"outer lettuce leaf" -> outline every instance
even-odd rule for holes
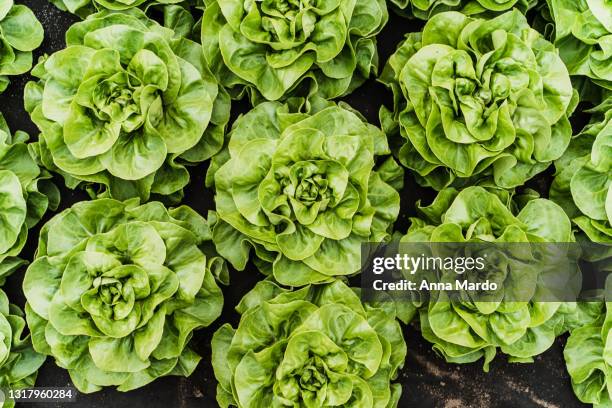
[[[380,308],[362,304],[353,290],[340,281],[318,286],[307,286],[292,293],[265,279],[243,298],[237,308],[242,317],[236,329],[227,324],[218,329],[212,340],[213,368],[218,381],[217,400],[221,407],[303,406],[308,407],[337,406],[367,408],[397,406],[401,390],[400,384],[392,384],[405,360],[406,345],[391,302]]]
[[[410,33],[386,65],[380,80],[392,89],[394,96],[394,112],[381,108],[381,124],[388,135],[400,135],[398,156],[401,163],[417,174],[419,183],[439,190],[454,184],[467,184],[490,177],[497,186],[508,189],[521,185],[544,170],[566,150],[571,137],[571,128],[568,118],[577,103],[577,94],[573,91],[569,75],[554,46],[529,26],[524,16],[516,9],[489,20],[472,18],[457,12],[440,13],[428,20],[422,33]]]
[[[226,280],[227,270],[224,261],[215,254],[210,241],[212,233],[206,220],[186,206],[168,210],[158,201],[139,206],[137,200],[122,202],[110,199],[100,199],[78,203],[51,219],[42,229],[35,261],[29,266],[22,285],[27,300],[26,313],[35,351],[55,357],[56,364],[68,370],[74,385],[83,393],[97,391],[106,386],[116,386],[119,391],[128,391],[145,385],[159,377],[169,375],[189,376],[201,359],[188,345],[194,330],[210,325],[221,313],[224,298],[215,280]]]
[[[220,88],[205,64],[199,45],[150,20],[138,8],[123,12],[99,12],[72,26],[66,33],[67,48],[41,60],[32,73],[40,81],[27,83],[25,93],[25,107],[41,131],[36,150],[44,166],[62,174],[70,188],[85,186],[95,195],[124,199],[136,197],[146,200],[152,195],[179,199],[190,178],[185,166],[207,160],[222,147],[224,128],[229,119],[229,98]]]
[[[214,229],[214,241],[220,254],[240,270],[244,269],[251,250],[255,253],[258,267],[265,273],[271,273],[278,282],[290,286],[299,286],[332,280],[334,276],[356,274],[360,267],[359,260],[362,241],[380,242],[389,238],[390,229],[399,212],[399,195],[397,191],[403,181],[401,168],[390,157],[376,168],[376,159],[389,153],[385,135],[346,107],[326,102],[306,113],[297,112],[289,106],[274,102],[266,102],[259,105],[235,122],[226,151],[213,160],[212,169],[216,191],[215,199],[219,220]]]
[[[0,0],[0,92],[4,91],[8,85],[10,76],[25,74],[32,68],[32,52],[40,46],[44,37],[44,31],[42,26],[32,11],[27,7],[23,5],[16,5],[13,0]]]

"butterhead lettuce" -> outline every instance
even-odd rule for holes
[[[31,69],[33,60],[32,51],[38,48],[42,43],[44,36],[44,31],[42,26],[32,11],[24,5],[14,4],[14,0],[0,0],[0,92],[4,91],[8,85],[10,76],[25,74]]]
[[[551,187],[550,196],[563,207],[581,231],[587,235],[588,239],[594,242],[612,242],[612,95],[591,111],[593,115],[590,123],[578,135],[573,138],[570,146],[567,151],[555,164],[557,172]]]
[[[610,329],[612,325],[612,297],[612,278],[608,277],[606,281],[605,292],[605,301],[594,319],[581,322],[581,326],[571,331],[564,350],[564,356],[574,391],[579,400],[585,403],[589,403],[598,408],[609,407],[612,403],[612,341],[610,337]],[[590,306],[595,309],[597,304]]]
[[[522,298],[530,293],[538,295],[538,274],[546,268],[546,257],[539,267],[531,261],[527,263],[520,263],[509,257],[499,265],[508,265],[498,270],[487,269],[487,278],[499,284],[497,292],[491,301],[466,297],[451,300],[443,290],[420,309],[420,326],[423,337],[433,344],[433,349],[449,362],[466,363],[484,359],[484,369],[488,372],[488,366],[499,350],[508,356],[511,361],[525,362],[548,349],[556,338],[566,327],[564,323],[565,313],[572,310],[567,305],[553,301],[539,302]],[[545,199],[531,199],[521,208],[516,204],[501,200],[498,195],[482,187],[475,186],[459,191],[452,189],[442,190],[431,205],[419,208],[420,217],[411,219],[412,224],[402,241],[430,242],[465,242],[518,243],[569,242],[573,240],[570,220],[559,205]],[[504,290],[521,292],[521,297],[504,297]]]
[[[428,20],[422,33],[410,33],[390,59],[380,79],[392,89],[394,97],[394,112],[381,107],[381,122],[388,135],[400,134],[398,157],[401,163],[415,172],[420,183],[438,190],[453,184],[472,183],[482,178],[491,178],[498,187],[509,189],[521,185],[544,170],[563,154],[569,143],[572,131],[568,118],[577,102],[567,70],[554,46],[529,26],[525,17],[515,9],[490,20],[469,17],[457,12],[440,13]]]
[[[180,198],[190,178],[185,166],[209,158],[222,147],[224,127],[229,118],[229,102],[204,62],[200,46],[149,19],[138,8],[123,12],[99,12],[70,27],[66,34],[67,47],[41,60],[32,72],[39,80],[28,83],[25,90],[25,105],[32,119],[41,131],[37,145],[40,160],[46,167],[62,174],[70,188],[87,185],[94,195],[102,194],[119,199],[138,198],[146,200],[152,195]]]
[[[15,390],[34,387],[38,371],[47,357],[34,351],[30,337],[27,331],[23,313],[16,305],[10,303],[4,291],[0,290],[0,334],[2,339],[0,343],[0,387],[6,390]],[[2,402],[2,408],[11,408],[15,406],[15,402],[5,397]]]
[[[325,98],[336,98],[347,94],[363,83],[378,66],[378,57],[375,38],[389,19],[385,0],[214,0],[208,1],[202,22],[202,43],[206,57],[222,83],[234,97],[240,97],[247,91],[252,101],[269,100],[280,100],[294,94],[306,95],[316,93]]]
[[[377,159],[390,153],[385,135],[346,107],[326,103],[308,113],[297,112],[279,102],[267,102],[259,105],[236,121],[231,132],[227,149],[222,155],[226,161],[214,172],[215,200],[219,220],[214,227],[214,241],[220,254],[230,261],[237,269],[243,270],[252,251],[256,265],[265,273],[273,275],[278,282],[292,287],[331,280],[334,276],[355,274],[359,271],[361,243],[365,241],[381,242],[387,239],[399,211],[399,195],[396,189],[403,183],[403,171],[391,157],[377,164]]]
[[[188,345],[194,330],[210,325],[221,313],[223,297],[215,279],[227,279],[225,264],[214,252],[210,245],[211,233],[208,222],[187,206],[168,210],[158,201],[138,206],[137,200],[122,202],[110,199],[79,202],[52,218],[42,229],[35,259],[26,272],[23,287],[27,301],[26,315],[35,351],[54,357],[58,365],[68,370],[73,383],[83,393],[97,391],[106,386],[116,386],[121,391],[133,390],[166,375],[188,376],[195,370],[200,358]]]
[[[588,78],[597,85],[612,90],[612,5],[609,0],[547,0],[551,16],[555,23],[555,45],[559,48],[560,54],[571,75]]]
[[[401,391],[400,384],[392,384],[404,362],[406,351],[406,345],[391,301],[378,308],[362,304],[357,294],[343,282],[337,281],[328,284],[308,286],[295,291],[288,291],[267,280],[259,282],[243,299],[236,308],[242,317],[236,329],[227,324],[218,329],[212,340],[213,368],[218,381],[217,400],[221,407],[235,406],[241,408],[249,408],[269,406],[322,407],[335,406],[367,408],[397,407]]]
[[[40,169],[33,155],[29,152],[27,143],[29,136],[21,130],[12,135],[4,118],[0,113],[0,211],[1,215],[0,220],[0,284],[4,283],[5,277],[27,262],[18,257],[27,242],[28,230],[38,223],[48,209],[55,210],[59,203],[59,192],[56,186],[50,180],[51,176],[45,171]]]
[[[483,14],[488,15],[498,14],[516,8],[522,12],[526,12],[537,4],[539,0],[391,0],[391,2],[402,14],[406,14],[424,20],[431,18],[434,14],[447,11],[458,11],[467,15],[479,15]]]

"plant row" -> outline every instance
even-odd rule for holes
[[[190,376],[201,358],[189,345],[193,332],[218,320],[224,303],[220,285],[230,285],[230,270],[256,266],[263,278],[235,307],[241,316],[239,326],[221,325],[211,343],[219,406],[397,407],[402,389],[395,381],[408,353],[400,324],[414,321],[437,353],[451,363],[483,362],[485,371],[498,352],[517,362],[528,362],[549,348],[560,334],[570,332],[564,354],[577,398],[600,407],[612,407],[612,342],[608,340],[612,319],[604,291],[592,302],[498,302],[454,301],[364,303],[347,281],[360,272],[361,243],[398,239],[403,242],[612,242],[612,4],[607,0],[349,0],[206,0],[202,1],[52,0],[57,7],[83,18],[65,32],[66,47],[33,63],[32,52],[43,42],[43,28],[29,8],[0,0],[0,88],[7,88],[11,76],[29,73],[35,78],[25,85],[24,107],[40,131],[34,142],[23,132],[12,133],[0,117],[0,280],[29,263],[23,282],[26,317],[0,290],[0,386],[18,388],[32,386],[46,355],[68,371],[75,386],[85,394],[113,385],[121,391],[133,390],[166,375]],[[378,80],[392,92],[393,107],[380,106],[380,124],[372,124],[345,102],[336,102],[379,73]],[[85,189],[92,198],[60,212],[41,227],[35,259],[20,259],[29,232],[48,211],[56,211],[61,196],[50,174],[60,174],[69,189]],[[438,194],[430,205],[419,204],[407,231],[395,231],[405,171]],[[389,19],[388,8],[412,20],[425,20],[421,31],[407,33],[388,61],[379,61],[376,38]],[[180,203],[190,179],[189,167],[210,160],[205,185],[214,191],[215,209],[204,216]],[[556,171],[546,199],[525,185],[552,167]],[[253,108],[229,125],[232,102],[245,97]],[[577,113],[589,119],[584,129],[573,129],[570,121]],[[590,261],[609,262],[612,252],[586,255]],[[517,278],[508,272],[500,291],[513,287]]]

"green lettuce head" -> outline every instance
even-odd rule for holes
[[[26,271],[23,287],[27,301],[26,313],[35,351],[54,357],[58,365],[67,369],[75,386],[84,393],[97,391],[106,386],[116,386],[121,392],[136,389],[162,376],[171,375],[190,376],[201,359],[188,345],[194,330],[210,325],[221,313],[223,296],[214,278],[227,279],[226,265],[214,252],[210,243],[211,233],[208,222],[189,208],[184,206],[168,210],[158,201],[139,206],[135,199],[122,202],[110,199],[99,199],[78,203],[51,219],[41,231],[36,258]]]
[[[401,391],[400,384],[392,384],[404,362],[406,347],[399,324],[396,320],[392,302],[378,308],[363,304],[353,290],[340,281],[318,286],[309,286],[292,292],[282,289],[270,281],[260,281],[243,299],[237,307],[241,319],[236,330],[227,323],[214,334],[212,342],[212,362],[217,381],[217,401],[221,407],[235,406],[240,408],[288,406],[313,408],[336,406],[362,408],[392,408],[397,406]]]
[[[11,390],[33,387],[39,370],[47,357],[38,353],[33,349],[30,336],[24,334],[26,323],[23,317],[23,313],[15,304],[10,304],[5,292],[0,289],[0,334],[2,338],[0,345],[0,387],[6,390]],[[2,404],[2,408],[11,408],[15,406],[14,401],[7,399]]]
[[[517,8],[524,13],[536,5],[539,0],[390,0],[393,5],[398,8],[401,14],[406,14],[423,20],[427,20],[437,13],[449,11],[458,11],[466,15],[489,15],[503,13],[513,8]]]
[[[574,137],[566,153],[555,163],[557,170],[556,176],[551,187],[550,197],[561,205],[581,231],[585,233],[589,240],[596,242],[612,242],[612,94],[603,103],[590,111],[593,115],[591,122],[581,133]]]
[[[564,350],[564,356],[574,391],[580,401],[592,404],[596,408],[604,408],[612,405],[612,341],[610,330],[612,326],[612,277],[609,276],[606,281],[605,295],[606,301],[596,318],[589,321],[583,321],[581,326],[571,331]]]
[[[234,97],[242,97],[246,90],[254,103],[262,99],[271,100],[280,100],[291,94],[309,94],[318,93],[325,98],[336,98],[350,93],[367,79],[371,72],[377,72],[378,60],[375,37],[387,22],[388,16],[385,0],[210,0],[207,4],[202,23],[202,43],[206,57],[222,83]]]
[[[44,37],[44,31],[42,26],[32,11],[27,7],[23,5],[15,5],[13,0],[0,0],[0,92],[3,92],[9,84],[9,76],[25,74],[31,69],[33,60],[32,51],[40,46]]]
[[[227,160],[214,174],[216,211],[220,220],[214,227],[214,241],[220,254],[240,270],[244,270],[251,249],[255,251],[257,265],[265,274],[272,274],[277,281],[290,287],[332,280],[334,276],[356,274],[360,268],[361,243],[365,241],[379,242],[385,240],[399,212],[399,195],[397,191],[403,181],[402,170],[391,157],[375,168],[376,158],[389,153],[385,135],[348,108],[332,104],[310,113],[291,113],[289,107],[276,102],[264,102],[237,120],[233,126],[227,150],[223,154]]]
[[[420,183],[439,190],[454,183],[458,184],[489,177],[500,187],[511,188],[521,185],[546,168],[563,154],[571,139],[571,127],[567,117],[574,109],[576,101],[568,73],[554,46],[529,26],[524,16],[517,9],[490,20],[474,19],[457,12],[438,13],[427,22],[422,33],[409,33],[385,68],[381,80],[392,89],[394,96],[394,112],[381,108],[381,121],[388,135],[400,133],[398,156],[401,162],[416,173]]]
[[[596,85],[612,90],[612,2],[608,0],[547,0],[551,15],[555,23],[555,44],[559,49],[560,55],[567,67],[571,75],[582,76],[590,79]]]
[[[4,118],[0,112],[0,212],[2,216],[0,220],[0,285],[4,283],[5,278],[26,262],[18,257],[26,243],[29,228],[37,224],[48,209],[55,210],[59,203],[59,192],[55,185],[50,181],[51,176],[45,171],[41,170],[28,150],[26,143],[29,137],[26,133],[19,131],[12,135]]]
[[[93,194],[104,191],[104,195],[119,199],[138,197],[146,201],[151,194],[180,198],[183,188],[190,181],[186,165],[208,159],[222,147],[224,129],[229,113],[229,101],[219,89],[214,78],[204,63],[200,46],[149,19],[138,8],[126,12],[101,12],[71,26],[66,35],[67,48],[42,60],[32,72],[40,81],[27,83],[24,105],[41,132],[37,148],[42,163],[48,168],[61,173],[71,189],[82,184],[90,186]]]
[[[423,337],[433,344],[433,349],[449,362],[458,363],[474,362],[484,357],[485,372],[499,348],[512,361],[527,362],[550,347],[556,336],[565,329],[564,315],[571,306],[556,302],[523,301],[531,292],[535,298],[541,293],[537,287],[539,268],[525,270],[524,266],[533,264],[518,263],[520,255],[516,258],[507,256],[505,264],[509,268],[496,271],[487,268],[488,279],[499,283],[499,288],[492,301],[475,300],[471,297],[463,297],[461,301],[449,298],[443,291],[420,310],[420,325]],[[570,221],[560,206],[546,199],[531,199],[517,212],[519,205],[501,201],[499,195],[477,186],[467,188],[459,192],[453,189],[442,190],[431,205],[424,207],[418,206],[420,217],[411,219],[412,224],[402,241],[425,242],[495,242],[499,243],[516,242],[571,242],[573,238]],[[520,293],[519,297],[506,297],[512,293]]]
[[[98,11],[105,10],[122,11],[137,7],[143,9],[148,10],[150,7],[161,8],[166,12],[174,13],[178,12],[182,9],[185,10],[184,6],[188,6],[192,3],[198,3],[199,0],[106,0],[50,0],[54,5],[60,9],[77,15],[83,18]],[[181,13],[182,17],[192,20],[186,14]]]

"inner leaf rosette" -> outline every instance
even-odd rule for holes
[[[41,132],[37,148],[42,163],[47,167],[62,174],[71,188],[81,185],[89,186],[93,194],[102,194],[119,199],[138,197],[146,201],[152,194],[180,198],[190,176],[185,166],[208,159],[222,147],[225,123],[229,120],[229,99],[218,87],[215,79],[204,63],[200,46],[147,18],[141,10],[133,9],[127,12],[101,12],[71,26],[66,35],[67,48],[42,59],[32,72],[40,81],[27,83],[25,91],[25,107]]]
[[[474,296],[467,291],[459,297],[450,297],[446,291],[433,292],[431,299],[419,310],[421,331],[425,339],[434,344],[433,348],[449,362],[468,363],[484,358],[484,370],[488,371],[489,364],[495,356],[498,349],[508,356],[510,361],[527,362],[550,347],[557,336],[570,327],[569,316],[575,312],[576,304],[553,300],[547,293],[553,286],[544,282],[558,282],[560,271],[553,260],[559,246],[547,246],[542,243],[566,243],[574,241],[570,221],[560,206],[548,200],[529,196],[517,197],[514,201],[504,200],[510,196],[476,186],[459,191],[451,189],[442,190],[432,204],[424,207],[418,206],[420,218],[411,218],[412,224],[401,242],[424,242],[445,243],[472,243],[507,244],[505,251],[492,251],[489,244],[486,256],[498,256],[496,262],[490,261],[478,282],[489,280],[498,284],[498,289],[484,295]],[[578,272],[576,263],[576,269],[569,268],[562,282],[571,283]],[[537,244],[518,246],[507,243]]]
[[[406,347],[392,302],[385,303],[379,308],[363,304],[353,290],[340,281],[318,286],[309,286],[292,292],[282,289],[271,281],[260,281],[243,299],[236,308],[242,316],[236,330],[227,324],[218,329],[212,340],[212,362],[217,381],[217,400],[220,407],[236,406],[242,408],[269,406],[322,407],[334,406],[368,408],[397,407],[401,391],[400,384],[392,384],[404,362]]]
[[[325,98],[335,98],[348,94],[365,81],[372,72],[377,72],[378,60],[375,37],[387,22],[388,16],[385,0],[216,0],[207,3],[202,23],[202,43],[206,57],[223,85],[237,98],[242,97],[246,90],[254,101],[265,100],[281,100],[292,94],[306,95],[316,93]]]
[[[45,171],[40,169],[34,158],[28,150],[27,141],[29,137],[26,133],[19,131],[12,135],[4,118],[0,112],[0,285],[4,283],[5,278],[26,262],[19,257],[28,237],[28,230],[37,224],[48,209],[55,210],[59,203],[59,192],[57,188],[51,181],[51,176]]]
[[[195,369],[200,358],[188,345],[194,330],[210,325],[221,313],[223,297],[215,279],[227,280],[226,264],[215,253],[211,245],[211,233],[208,222],[187,206],[168,210],[158,201],[139,206],[136,200],[121,202],[110,199],[101,199],[76,204],[53,218],[42,229],[35,261],[28,268],[22,285],[27,300],[26,312],[35,350],[54,357],[57,364],[68,371],[75,386],[83,393],[95,392],[105,386],[116,386],[121,391],[128,391],[145,385],[159,377],[169,375],[189,376]]]
[[[347,108],[326,103],[307,114],[290,112],[289,106],[267,101],[237,120],[231,132],[228,147],[213,163],[216,209],[220,220],[214,227],[214,240],[219,252],[239,270],[244,269],[251,249],[254,249],[256,265],[266,274],[273,274],[278,282],[291,286],[328,281],[335,276],[356,274],[360,268],[361,242],[386,240],[399,211],[399,195],[397,190],[403,183],[403,172],[391,157],[377,164],[378,157],[389,154],[385,135]],[[216,162],[224,161],[217,170]]]
[[[400,134],[397,154],[402,164],[416,172],[419,183],[439,190],[452,184],[459,185],[489,177],[500,187],[509,189],[521,185],[544,170],[566,150],[571,137],[571,128],[568,118],[578,101],[568,73],[554,46],[529,26],[524,16],[517,9],[490,20],[471,18],[457,12],[440,13],[428,20],[422,33],[409,33],[385,68],[380,80],[392,89],[394,96],[394,112],[381,108],[381,122],[388,135]]]
[[[551,187],[550,196],[562,206],[580,230],[587,236],[590,241],[606,243],[612,242],[612,96],[609,96],[603,103],[590,111],[593,115],[590,124],[585,127],[580,134],[574,137],[568,150],[555,164],[557,171],[556,176]]]

